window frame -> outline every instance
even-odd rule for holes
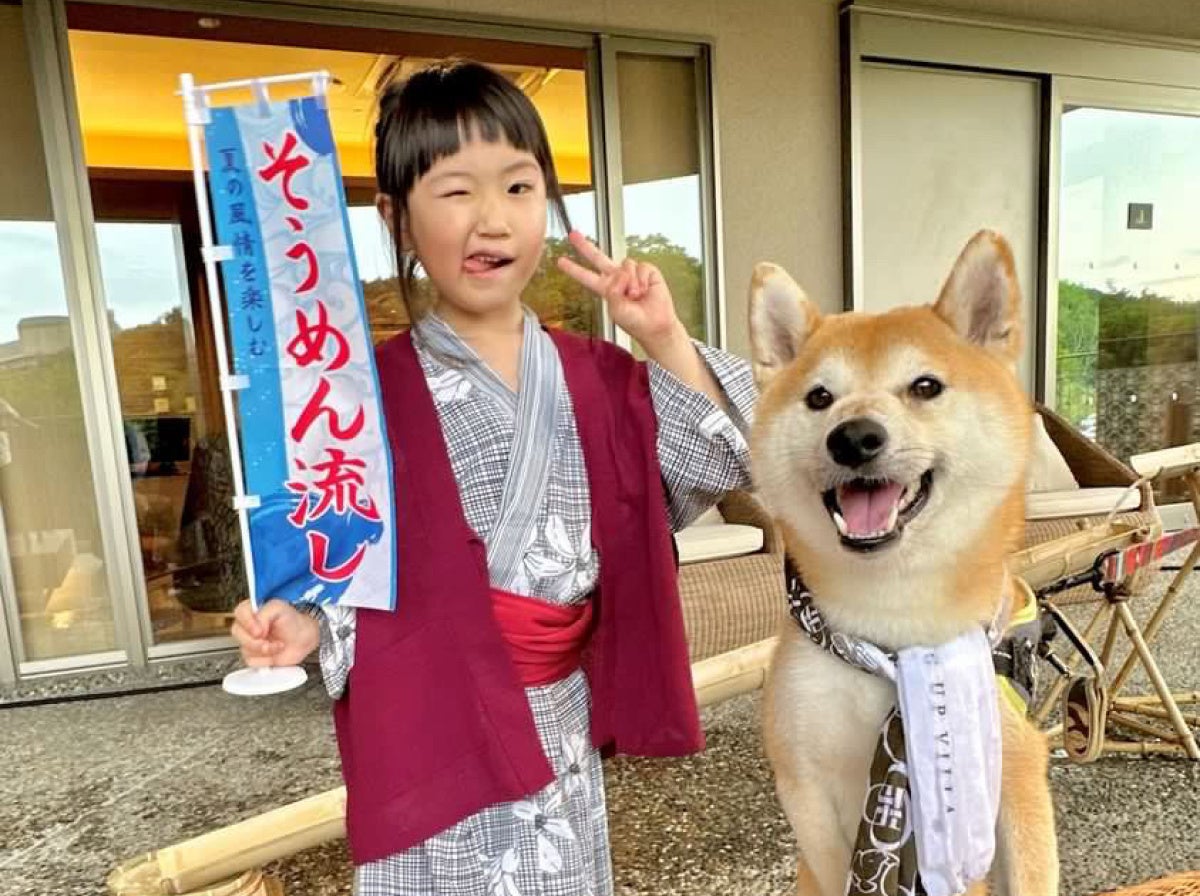
[[[614,35],[599,26],[517,21],[454,13],[387,11],[365,3],[347,2],[325,7],[275,6],[243,0],[126,0],[120,3],[90,0],[27,0],[22,4],[36,96],[80,376],[107,581],[111,596],[119,651],[34,663],[19,662],[19,628],[6,609],[0,615],[0,626],[10,633],[0,646],[0,683],[14,683],[31,675],[83,671],[98,667],[127,667],[135,671],[157,661],[232,651],[234,643],[229,637],[153,644],[139,551],[136,515],[126,473],[121,414],[97,242],[68,38],[72,14],[102,17],[137,10],[121,19],[123,32],[134,33],[161,26],[164,16],[233,16],[271,23],[404,33],[468,40],[519,52],[519,45],[556,48],[586,60],[593,169],[599,238],[602,248],[614,254],[620,205],[610,200],[620,189],[619,171],[609,165],[612,116],[607,92],[616,67],[605,67],[604,56],[624,50],[695,58],[700,119],[706,319],[710,343],[723,346],[727,341],[722,284],[718,156],[713,125],[712,39],[703,35],[624,32]],[[0,584],[8,590],[11,567],[0,545]],[[605,316],[605,334],[612,339],[613,327]]]

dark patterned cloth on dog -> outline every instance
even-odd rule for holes
[[[789,558],[785,568],[791,617],[815,644],[852,666],[894,682],[898,699],[884,719],[869,775],[869,784],[853,850],[846,893],[851,896],[952,896],[986,875],[994,856],[1000,768],[999,711],[991,668],[991,646],[982,628],[936,648],[916,647],[890,652],[864,640],[830,629]]]

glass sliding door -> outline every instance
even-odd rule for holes
[[[652,42],[612,40],[608,60],[615,73],[615,110],[619,132],[620,208],[619,233],[623,236],[625,256],[657,265],[671,289],[679,317],[694,338],[718,345],[714,234],[709,156],[711,147],[706,60],[697,47],[676,45],[669,54]]]
[[[1122,459],[1139,453],[1200,440],[1200,95],[1193,115],[1159,111],[1148,101],[1145,108],[1106,106],[1101,102],[1072,102],[1066,93],[1061,118],[1061,165],[1057,271],[1055,405],[1070,421]]]
[[[0,540],[0,591],[14,665],[45,665],[53,661],[114,651],[118,645],[97,507],[80,382],[80,364],[68,300],[26,41],[22,6],[0,5],[0,83],[5,84],[5,126],[0,133]]]
[[[497,68],[525,91],[545,120],[573,226],[594,237],[597,233],[585,51],[562,48],[279,22],[266,29],[256,20],[162,12],[156,17],[159,33],[125,33],[106,7],[68,4],[69,42],[125,438],[128,483],[135,512],[144,601],[138,612],[155,650],[172,652],[203,649],[205,640],[227,636],[229,611],[247,594],[237,519],[231,505],[232,483],[206,290],[184,122],[178,96],[179,59],[189,59],[197,84],[324,68],[335,76],[328,103],[351,209],[350,221],[374,339],[381,341],[409,325],[397,288],[392,246],[374,208],[373,117],[377,90],[430,62],[453,55],[470,56]],[[564,231],[552,226],[546,260],[524,298],[546,323],[600,336],[599,306],[593,296],[557,270],[553,256],[566,250]],[[225,94],[216,103],[239,99]]]

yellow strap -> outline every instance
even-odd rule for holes
[[[1028,705],[1021,697],[1008,679],[1000,675],[996,675],[999,694],[1023,717],[1028,712]]]
[[[1019,598],[1022,602],[1021,606],[1016,610],[1009,622],[1009,628],[1030,622],[1037,618],[1038,612],[1038,607],[1036,599],[1030,587],[1023,579],[1015,578],[1016,590]]]
[[[1021,602],[1014,612],[1008,623],[1008,630],[1034,621],[1038,615],[1038,605],[1031,588],[1022,578],[1014,577],[1015,599]],[[1028,705],[1006,676],[996,675],[999,693],[1023,716],[1028,712]]]

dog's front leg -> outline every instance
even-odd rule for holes
[[[797,896],[844,896],[853,846],[842,829],[837,808],[831,795],[813,783],[819,778],[815,770],[811,776],[777,778],[777,793],[797,839]]]
[[[993,877],[997,892],[1006,896],[1058,896],[1059,870],[1054,814],[1048,779],[1048,755],[1045,738],[1032,726],[1002,701],[1002,726],[1004,743],[1002,795],[997,834],[997,851]]]

